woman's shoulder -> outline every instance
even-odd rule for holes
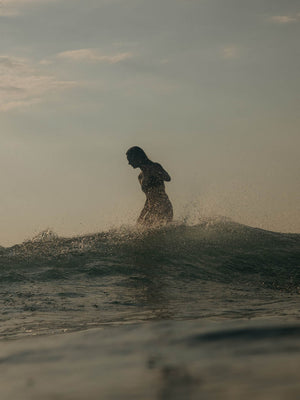
[[[153,163],[154,165],[153,170],[154,170],[156,175],[157,175],[161,178],[166,181],[170,181],[171,179],[169,175],[161,165],[162,164],[157,163]]]
[[[158,171],[164,170],[163,169],[162,165],[156,162],[153,162],[152,168]]]
[[[151,162],[145,170],[144,173],[145,176],[150,175],[155,175],[160,174],[163,169],[161,165],[159,163]]]

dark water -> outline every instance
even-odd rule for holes
[[[180,225],[158,230],[139,232],[127,229],[68,239],[64,239],[47,232],[28,242],[1,250],[0,266],[1,314],[0,334],[2,338],[21,336],[27,334],[50,334],[67,330],[77,330],[108,324],[167,319],[189,319],[202,318],[215,320],[240,318],[299,317],[300,263],[300,235],[275,233],[249,227],[228,221],[218,221],[208,220],[199,225],[191,226]]]
[[[218,399],[259,398],[263,399],[300,398],[300,389],[297,365],[300,361],[300,235],[270,232],[219,219],[207,220],[197,226],[177,225],[152,231],[140,232],[127,228],[74,238],[60,238],[47,231],[28,242],[0,250],[0,335],[2,342],[0,349],[0,367],[8,363],[13,369],[1,370],[3,382],[19,381],[17,390],[2,389],[3,398],[82,399],[88,394],[89,398],[129,399],[188,399],[205,398]],[[77,391],[68,390],[56,367],[63,363],[68,378]],[[123,376],[118,385],[105,376],[103,369]],[[77,376],[74,360],[86,368],[87,375]],[[46,383],[48,374],[54,374],[58,383],[56,389]],[[134,381],[141,370],[140,382],[131,388],[128,382]],[[97,387],[98,378],[104,381]],[[216,376],[221,383],[216,386]]]

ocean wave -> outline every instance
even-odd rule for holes
[[[125,227],[95,234],[63,239],[50,231],[45,231],[28,241],[2,250],[0,257],[0,274],[5,281],[22,279],[43,281],[73,278],[77,275],[92,277],[123,275],[124,276],[138,276],[145,279],[151,278],[151,273],[177,280],[186,281],[200,280],[227,283],[235,281],[251,282],[268,287],[298,290],[300,283],[300,235],[271,232],[243,225],[224,219],[207,219],[196,225],[175,224],[161,229],[141,230]]]

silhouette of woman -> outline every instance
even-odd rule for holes
[[[169,182],[171,179],[169,175],[160,164],[152,162],[146,155],[144,151],[139,147],[136,146],[129,149],[126,154],[129,164],[134,168],[140,168],[141,172],[138,177],[142,190],[146,196],[146,201],[143,209],[137,221],[137,224],[147,227],[151,227],[164,225],[172,221],[173,215],[173,207],[165,191],[164,181]]]

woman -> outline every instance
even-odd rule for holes
[[[172,205],[165,191],[164,181],[169,182],[171,179],[167,172],[163,168],[160,164],[152,162],[146,155],[144,151],[139,147],[135,146],[130,148],[126,153],[129,164],[134,168],[140,168],[141,172],[138,177],[142,190],[146,196],[146,201],[143,209],[137,221],[138,224],[146,227],[150,227],[164,225],[172,221],[173,215],[173,210]]]

